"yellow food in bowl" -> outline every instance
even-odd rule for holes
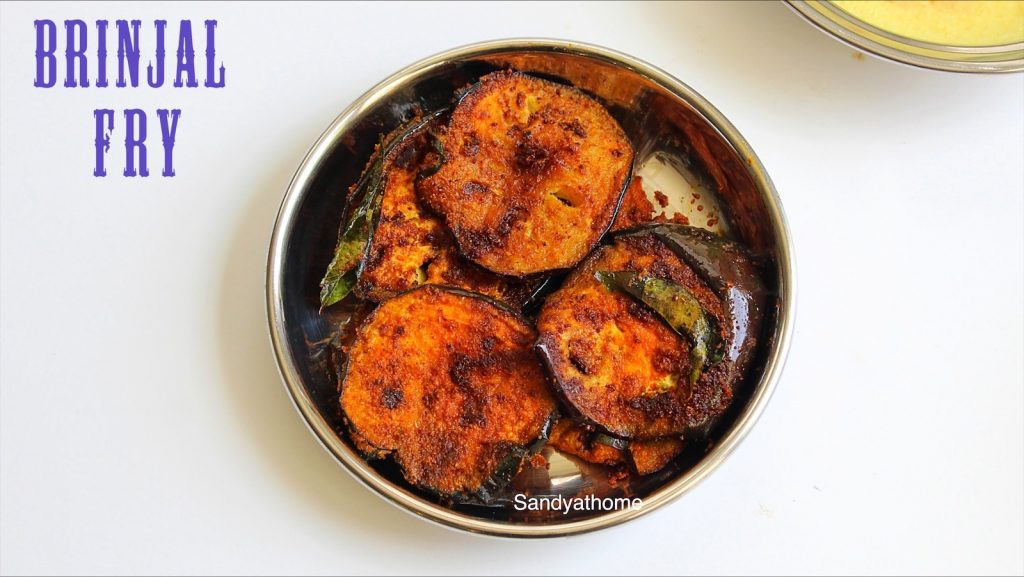
[[[834,0],[833,4],[844,11],[870,25],[907,38],[950,46],[996,46],[1024,42],[1024,1],[1008,0],[971,0],[967,1],[949,0],[935,1],[913,0],[858,1],[848,0]]]

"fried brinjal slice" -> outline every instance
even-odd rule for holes
[[[517,309],[527,301],[537,281],[525,281],[497,275],[469,261],[460,255],[453,239],[441,221],[422,207],[415,191],[417,177],[438,162],[428,131],[425,127],[402,140],[384,161],[380,206],[376,217],[370,228],[369,241],[354,290],[360,297],[378,302],[421,284],[439,284],[461,288],[493,297]]]
[[[635,440],[629,441],[608,436],[568,419],[561,419],[553,427],[547,444],[560,451],[580,458],[587,462],[615,467],[630,464],[638,474],[645,475],[653,473],[661,469],[682,452],[685,445],[681,437],[662,437],[649,440]]]
[[[545,437],[556,407],[541,364],[533,349],[536,335],[532,327],[514,313],[491,299],[461,290],[425,285],[385,301],[367,318],[357,331],[341,386],[340,405],[361,451],[369,457],[394,456],[409,483],[454,501],[488,499],[515,475],[533,444]]]
[[[471,262],[460,255],[453,239],[441,221],[422,207],[415,193],[415,181],[440,163],[431,132],[438,126],[442,112],[414,120],[384,137],[360,179],[350,190],[348,220],[343,224],[334,258],[322,283],[321,304],[326,307],[339,301],[353,291],[361,298],[378,302],[421,284],[442,284],[481,293],[502,301],[517,309],[528,300],[538,280],[524,281],[495,274]]]
[[[635,470],[641,475],[647,475],[659,471],[681,453],[685,447],[685,441],[679,436],[668,436],[647,440],[635,440],[630,442],[629,449],[630,459]]]
[[[337,244],[331,261],[320,283],[320,303],[322,309],[342,301],[351,293],[357,282],[360,265],[363,261],[372,227],[380,208],[386,173],[385,166],[393,160],[397,149],[407,138],[418,133],[437,118],[436,114],[425,119],[419,118],[394,130],[380,140],[358,180],[349,188],[344,215],[339,231]]]
[[[615,238],[614,243],[597,249],[566,281],[562,288],[549,297],[538,318],[538,349],[554,376],[558,392],[583,420],[615,436],[628,439],[647,439],[706,430],[728,407],[748,359],[743,353],[754,348],[763,293],[747,305],[741,327],[735,324],[733,292],[745,292],[747,284],[727,286],[713,281],[708,272],[682,258],[667,235],[674,234],[677,241],[690,233],[688,227],[661,225]],[[730,259],[749,260],[735,244],[721,241],[719,269]]]
[[[460,100],[441,139],[445,160],[437,172],[419,182],[418,192],[429,208],[443,217],[464,256],[496,273],[519,276],[570,268],[582,259],[597,243],[611,223],[632,170],[633,148],[619,125],[599,103],[573,88],[514,72],[497,72],[486,76]]]
[[[596,442],[593,431],[568,419],[564,418],[555,423],[549,435],[548,445],[560,451],[580,458],[587,462],[610,466],[620,466],[626,462],[626,457],[622,450],[623,447],[617,447],[611,444]]]

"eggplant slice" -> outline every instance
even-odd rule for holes
[[[433,132],[443,115],[443,111],[413,121],[389,134],[375,152],[363,174],[349,192],[349,218],[340,231],[334,258],[322,283],[321,304],[326,307],[340,301],[351,292],[364,299],[379,302],[421,284],[440,284],[461,288],[493,297],[518,309],[529,299],[539,280],[524,281],[497,275],[471,262],[460,255],[453,239],[441,221],[422,207],[415,193],[415,181],[442,162],[433,144]]]
[[[516,474],[535,443],[546,436],[556,406],[541,365],[532,348],[537,335],[532,327],[517,315],[491,299],[461,290],[425,285],[383,302],[361,325],[351,349],[341,386],[340,405],[359,448],[368,457],[394,456],[409,483],[453,501],[486,501]]]
[[[621,467],[628,464],[640,475],[646,475],[656,472],[664,467],[683,451],[685,447],[683,439],[678,436],[663,437],[649,440],[635,440],[629,441],[608,436],[568,419],[562,418],[552,428],[548,444],[561,452],[578,457],[588,462],[613,467]]]
[[[674,436],[670,436],[647,440],[630,441],[629,449],[630,461],[639,475],[646,475],[654,473],[662,469],[685,449],[685,442],[682,437]]]
[[[421,284],[439,284],[461,288],[495,298],[519,310],[529,298],[538,281],[524,281],[497,275],[469,261],[460,255],[453,239],[441,220],[425,210],[416,195],[415,186],[417,178],[440,162],[431,142],[430,125],[425,125],[397,145],[384,161],[380,207],[375,220],[371,225],[368,244],[354,291],[362,298],[379,302]]]
[[[363,261],[371,230],[371,226],[380,207],[382,194],[385,160],[391,157],[396,146],[434,120],[438,112],[425,119],[418,119],[397,128],[380,140],[358,180],[350,188],[334,254],[320,283],[320,298],[321,310],[345,299],[355,287],[360,266]]]
[[[736,244],[677,225],[659,225],[617,236],[612,244],[597,249],[566,281],[562,288],[548,298],[538,317],[538,349],[548,365],[560,395],[582,420],[623,439],[643,439],[705,432],[728,407],[755,348],[765,296],[747,255]],[[709,342],[705,334],[702,341],[673,329],[669,322],[641,299],[602,283],[597,277],[610,270],[667,283],[688,295],[678,306],[693,307],[695,302],[712,330],[717,354],[705,354],[702,367],[697,366],[696,344]],[[694,311],[680,309],[676,316]]]
[[[429,208],[443,217],[465,257],[496,273],[518,277],[570,268],[586,256],[609,227],[631,176],[633,148],[619,125],[600,104],[574,88],[510,71],[487,74],[462,97],[440,139],[446,160],[437,172],[419,182],[418,192]]]
[[[578,457],[587,462],[597,464],[615,467],[625,464],[626,457],[623,451],[624,446],[616,446],[612,444],[598,442],[594,437],[593,431],[566,418],[562,418],[553,425],[547,444],[564,453]]]

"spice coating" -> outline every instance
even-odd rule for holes
[[[577,457],[591,463],[612,466],[618,466],[626,463],[626,456],[621,450],[610,445],[592,441],[593,432],[569,419],[560,419],[552,428],[549,439],[548,444],[558,450]]]
[[[437,160],[428,143],[429,135],[425,129],[406,138],[384,160],[382,182],[383,189],[379,216],[374,225],[355,289],[358,296],[378,302],[421,284],[439,284],[462,288],[490,296],[518,309],[528,299],[532,285],[515,279],[502,277],[484,269],[462,257],[459,253],[453,239],[441,221],[422,207],[416,195],[415,184],[419,174]]]
[[[617,123],[601,105],[573,88],[514,72],[496,72],[485,77],[462,98],[441,138],[446,160],[437,172],[421,181],[418,188],[421,197],[431,209],[443,217],[465,257],[497,273],[518,276],[569,268],[585,257],[609,227],[629,178],[633,159],[631,144]]]
[[[525,448],[541,436],[556,407],[543,371],[532,347],[536,337],[534,330],[516,315],[490,301],[470,293],[427,285],[400,295],[381,304],[359,327],[341,386],[340,404],[354,435],[362,441],[362,450],[370,456],[394,455],[408,482],[446,497],[479,491],[511,459],[521,461]]]
[[[663,437],[647,440],[621,441],[613,444],[604,440],[591,429],[569,419],[561,419],[552,428],[548,444],[561,452],[575,456],[591,463],[616,467],[631,464],[639,475],[651,474],[661,469],[682,452],[685,447],[683,439],[677,436]]]
[[[583,419],[616,436],[632,439],[646,439],[682,433],[700,425],[725,410],[734,394],[725,363],[714,364],[704,370],[693,387],[683,375],[690,374],[690,344],[647,307],[622,292],[610,290],[594,277],[600,270],[624,270],[667,279],[690,290],[707,314],[714,318],[722,339],[728,339],[729,325],[725,323],[722,302],[702,279],[661,241],[651,235],[617,237],[612,245],[601,247],[572,274],[560,290],[549,296],[538,317],[538,348],[550,368],[560,394]]]

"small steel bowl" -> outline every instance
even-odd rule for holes
[[[821,30],[856,49],[887,59],[914,66],[946,71],[976,73],[995,73],[1016,72],[1024,70],[1024,42],[995,46],[952,46],[917,40],[898,35],[865,22],[827,1],[810,0],[806,1],[792,0],[786,2],[796,13]]]
[[[655,509],[682,495],[718,467],[749,431],[765,407],[778,380],[790,341],[794,316],[794,276],[789,234],[780,201],[766,172],[746,141],[718,110],[685,84],[647,63],[601,47],[556,40],[518,39],[479,43],[433,56],[399,71],[367,92],[338,116],[310,150],[292,179],[280,209],[270,247],[266,289],[270,334],[283,380],[300,414],[325,448],[356,478],[386,500],[427,520],[471,532],[510,537],[550,537],[586,532],[618,524]],[[333,252],[347,187],[358,177],[381,133],[389,132],[420,110],[433,110],[449,104],[454,92],[492,70],[511,68],[568,82],[604,102],[635,144],[638,170],[661,190],[685,202],[700,193],[709,210],[713,207],[727,216],[716,228],[745,244],[762,263],[762,274],[773,296],[756,362],[727,415],[711,433],[708,442],[694,443],[667,467],[649,476],[610,480],[606,471],[544,448],[549,467],[530,467],[516,478],[509,490],[569,498],[583,495],[640,497],[643,507],[601,511],[518,511],[508,506],[448,506],[407,484],[396,467],[387,461],[366,462],[353,447],[339,414],[336,377],[337,349],[327,346],[350,317],[352,310],[340,305],[319,312],[318,283]],[[713,221],[698,223],[713,229]]]

